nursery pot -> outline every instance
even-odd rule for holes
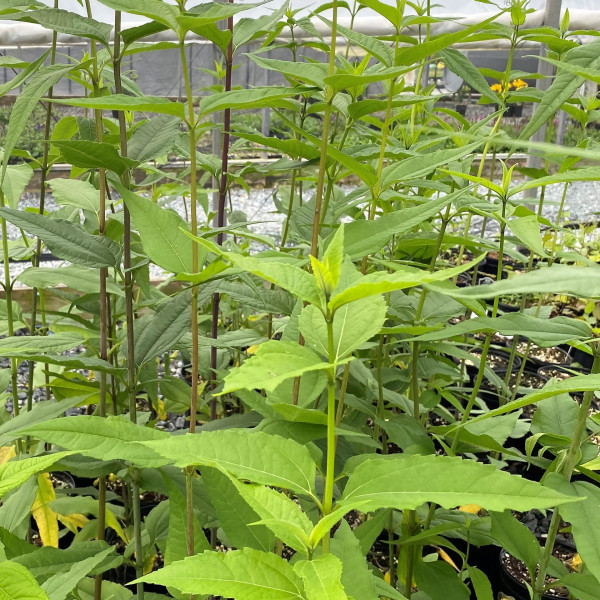
[[[523,106],[518,104],[512,104],[514,105],[509,105],[505,113],[505,116],[510,117],[520,117],[522,116]]]
[[[455,107],[455,111],[461,115],[464,116],[466,115],[467,106],[463,104],[457,104]]]
[[[488,366],[496,373],[502,372],[504,374],[508,366],[510,358],[510,353],[502,350],[489,350],[485,365]],[[470,378],[472,385],[480,369],[473,364],[466,364],[466,371]],[[516,355],[513,362],[513,369],[518,369],[521,365],[521,359]],[[481,350],[477,349],[471,352],[471,354],[475,355],[479,358],[481,354]]]
[[[501,549],[498,555],[498,567],[500,591],[514,597],[515,600],[530,600],[530,595],[525,585],[511,573],[510,573],[505,564],[505,557],[509,556],[505,549]],[[558,600],[560,597],[554,595],[544,594],[542,596],[542,600]]]
[[[541,366],[569,366],[573,359],[567,352],[558,346],[547,348],[540,348],[532,344],[527,357],[527,365],[537,370]],[[527,341],[521,341],[517,350],[523,352],[527,345]],[[511,349],[513,341],[511,339],[506,341],[506,345]]]

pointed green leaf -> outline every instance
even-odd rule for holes
[[[16,20],[35,23],[57,32],[95,40],[100,42],[106,46],[109,44],[112,31],[112,26],[78,14],[57,8],[43,8],[20,13],[11,13],[4,15],[4,19]]]
[[[419,561],[415,566],[415,580],[419,589],[426,593],[430,598],[439,598],[443,597],[446,600],[470,600],[470,592],[467,586],[460,580],[452,566],[446,562],[441,560],[431,562]]]
[[[74,349],[82,344],[83,339],[80,335],[71,333],[57,333],[50,336],[39,337],[37,336],[17,336],[0,339],[0,354],[5,357],[26,358],[31,355],[35,355],[47,353],[57,353]]]
[[[175,273],[188,272],[193,272],[193,256],[194,246],[191,241],[181,229],[188,230],[188,225],[177,213],[170,209],[163,209],[150,200],[133,193],[120,186],[117,187],[131,213],[132,220],[141,237],[144,250],[153,262],[167,271]],[[198,253],[198,265],[202,265],[205,254],[201,249],[196,247],[195,249]]]
[[[324,361],[310,349],[297,343],[271,340],[259,346],[256,354],[246,361],[239,367],[229,372],[224,381],[223,394],[242,389],[263,389],[269,392],[274,390],[287,379],[298,377],[305,372],[329,369],[330,365]]]
[[[45,289],[55,288],[64,285],[78,292],[94,294],[99,292],[100,288],[98,271],[75,266],[63,266],[59,269],[52,269],[41,267],[30,267],[22,272],[17,279],[26,285]],[[107,292],[117,296],[125,296],[122,288],[114,282],[109,280],[106,284]]]
[[[287,561],[274,554],[246,548],[225,553],[210,551],[174,563],[160,570],[145,576],[138,580],[173,587],[186,594],[208,594],[246,600],[307,600],[301,580]]]
[[[368,501],[368,512],[380,508],[415,509],[425,502],[435,502],[445,508],[451,508],[464,504],[477,504],[488,510],[502,511],[507,508],[524,511],[534,508],[546,508],[572,501],[569,497],[537,483],[500,471],[496,467],[458,458],[441,456],[396,455],[388,457],[374,457],[360,464],[350,476],[339,504],[346,506],[358,502]]]
[[[324,554],[312,560],[303,560],[295,563],[294,569],[302,578],[306,592],[306,596],[308,600],[349,600],[341,583],[342,567],[341,561],[335,556],[331,554]]]
[[[212,466],[223,469],[236,477],[257,483],[288,489],[311,496],[313,490],[316,466],[307,448],[292,440],[258,431],[238,429],[225,430],[205,432],[199,435],[188,434],[145,443],[146,445],[171,461],[178,467],[193,465],[200,466]]]
[[[227,473],[215,468],[203,467],[201,471],[207,493],[215,510],[220,526],[227,538],[228,543],[237,548],[251,548],[271,553],[275,545],[275,535],[264,525],[251,525],[261,520],[259,515],[240,493],[232,479]]]
[[[51,188],[57,204],[68,206],[72,206],[94,213],[98,217],[99,211],[99,191],[90,182],[81,180],[71,179],[56,178],[47,182]]]
[[[226,92],[218,92],[206,97],[202,98],[199,103],[199,111],[201,116],[205,116],[211,113],[228,108],[233,110],[252,109],[266,107],[275,108],[279,107],[286,108],[290,108],[292,104],[289,98],[293,96],[297,95],[298,91],[288,87],[261,87],[248,89],[238,90],[234,90]]]
[[[71,567],[69,571],[55,574],[43,583],[42,588],[48,595],[49,600],[63,600],[70,594],[80,581],[101,563],[110,554],[115,550],[111,547],[91,557],[82,560]]]
[[[13,165],[8,166],[2,186],[6,201],[11,208],[16,208],[21,196],[29,183],[33,175],[33,170],[30,164],[25,164]]]
[[[564,477],[556,473],[549,473],[546,480],[548,486],[562,493],[578,499],[579,501],[561,506],[560,511],[562,517],[571,524],[573,535],[577,549],[587,569],[596,579],[600,579],[600,492],[596,486],[589,482],[579,481],[568,482]]]
[[[381,331],[386,317],[387,306],[383,296],[369,298],[346,304],[336,311],[333,321],[333,329],[335,361],[341,360]],[[306,347],[313,349],[324,357],[328,357],[328,345],[327,326],[323,313],[311,305],[307,305],[299,316],[299,326],[306,343]]]
[[[154,118],[150,119],[139,127],[135,129],[128,143],[128,157],[141,163],[163,156],[173,145],[180,133],[180,123],[178,119],[169,115],[161,115]]]
[[[145,96],[132,96],[124,94],[114,94],[109,96],[103,96],[95,98],[85,98],[53,99],[54,103],[91,109],[140,111],[171,115],[183,120],[185,117],[185,104],[172,101],[165,97]]]
[[[116,242],[104,236],[92,235],[85,232],[79,225],[60,219],[53,219],[48,216],[5,208],[0,208],[0,215],[15,225],[42,239],[51,252],[60,258],[82,266],[97,267],[116,267],[120,265],[121,253],[121,248]]]
[[[0,465],[0,497],[12,489],[17,487],[26,481],[33,475],[40,472],[48,470],[51,466],[64,457],[73,453],[71,452],[59,452],[57,453],[18,460],[14,459],[4,464]]]
[[[103,4],[115,10],[138,15],[143,16],[151,20],[161,23],[174,31],[178,31],[179,27],[176,19],[179,14],[178,8],[160,0],[146,0],[142,3],[136,0],[100,0]]]
[[[37,103],[51,87],[72,71],[79,69],[82,65],[62,64],[57,64],[41,68],[30,78],[28,84],[18,96],[13,106],[3,145],[4,149],[4,157],[2,163],[2,172],[0,176],[0,183],[3,183],[10,156],[18,141]]]
[[[32,436],[58,446],[105,461],[122,459],[131,461],[140,466],[151,467],[163,466],[166,461],[158,454],[140,445],[140,442],[151,440],[162,440],[169,437],[168,433],[134,424],[127,419],[120,417],[111,417],[105,418],[85,415],[81,415],[76,418],[67,417],[46,422],[22,429],[19,433]]]
[[[14,77],[10,80],[0,85],[0,97],[4,96],[10,91],[18,87],[29,77],[38,71],[40,67],[45,61],[50,51],[44,53],[32,63],[25,63],[21,66],[22,70]],[[3,64],[3,68],[9,66]],[[18,64],[13,67],[18,68]]]
[[[138,162],[121,156],[114,146],[108,143],[83,140],[70,140],[68,141],[53,141],[52,144],[61,151],[63,158],[70,164],[76,167],[87,169],[103,168],[113,171],[119,175],[123,174],[127,169],[137,166]]]

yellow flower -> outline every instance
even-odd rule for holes
[[[491,84],[490,88],[493,92],[500,93],[502,92],[502,88],[501,84],[497,83],[492,85]]]
[[[512,81],[512,86],[517,90],[528,87],[528,83],[521,79],[516,79]]]

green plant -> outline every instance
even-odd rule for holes
[[[70,64],[19,63],[19,73],[0,89],[2,95],[24,83],[27,93],[16,97],[5,132],[0,187],[5,299],[0,304],[0,355],[8,360],[0,376],[0,591],[9,597],[60,600],[151,598],[217,596],[243,600],[338,599],[490,600],[495,589],[473,556],[475,547],[496,543],[525,564],[536,600],[550,588],[564,587],[578,600],[598,596],[600,574],[597,539],[598,475],[597,416],[589,416],[600,381],[596,330],[584,319],[549,315],[548,300],[556,295],[593,301],[600,296],[598,270],[562,230],[568,184],[600,179],[600,168],[579,163],[600,159],[589,133],[598,102],[574,96],[584,79],[599,76],[598,41],[579,48],[565,28],[526,29],[527,2],[515,0],[488,19],[454,33],[432,34],[432,4],[399,1],[395,6],[369,0],[318,7],[312,15],[330,29],[327,37],[288,4],[257,18],[246,18],[242,4],[102,0],[116,11],[114,27],[76,14],[31,3],[0,8],[2,18],[28,21],[90,41],[90,53]],[[490,103],[509,104],[517,94],[491,92],[484,76],[454,45],[484,39],[509,40],[511,57],[523,40],[547,43],[559,72],[547,95],[526,94],[538,107],[522,132],[508,130],[499,111],[473,125],[438,104],[439,97],[421,76],[431,61],[442,60]],[[546,349],[565,344],[594,357],[592,373],[553,381],[524,395],[519,384],[526,365],[501,376],[490,362],[499,335],[514,339],[506,364],[513,365],[519,339]],[[181,102],[143,95],[120,71],[124,56],[174,47],[179,50],[185,94]],[[257,173],[280,180],[277,208],[283,220],[280,240],[274,241],[226,210],[228,193]],[[216,44],[224,59],[215,66],[215,84],[196,98],[189,80],[186,49],[190,32]],[[46,126],[41,160],[23,152],[19,142],[40,100],[47,101],[46,124],[58,103],[86,112]],[[231,85],[237,55],[249,43],[256,68],[283,72],[287,85],[242,89]],[[528,142],[528,137],[564,107],[579,124],[577,143],[568,148]],[[17,202],[36,166],[57,200],[57,210],[18,210]],[[569,523],[585,570],[569,573],[551,557],[561,518]],[[543,154],[545,166],[522,179],[496,157],[504,147]],[[346,10],[353,24],[366,7],[377,12],[395,35],[367,36],[341,23]],[[542,548],[512,511],[553,510],[547,541]],[[467,275],[476,282],[482,257],[495,251],[499,260],[490,285],[457,286]],[[564,185],[563,203],[554,224],[544,217],[544,189],[552,184]],[[278,161],[235,166],[228,156],[259,147],[280,155]],[[65,76],[85,85],[87,97],[55,100],[51,88]],[[499,224],[499,239],[486,239],[471,230],[474,215]],[[19,413],[19,362],[29,361],[27,403]],[[71,265],[51,270],[37,264],[43,246]],[[189,417],[189,432],[174,435],[164,430],[172,414]],[[522,205],[517,194],[531,188],[543,189],[536,212]],[[33,254],[33,266],[14,278],[8,259]],[[218,156],[198,151],[199,142],[215,134],[223,141]],[[30,305],[16,303],[16,280],[37,290]],[[502,279],[504,255],[519,258],[525,270]],[[274,114],[272,132],[264,136],[255,111],[266,107]],[[167,154],[187,161],[182,173],[155,166]],[[122,12],[146,17],[145,25],[122,30]],[[535,482],[512,473],[531,464],[543,471]],[[73,166],[69,180],[51,178],[57,161]],[[176,361],[190,361],[188,383],[172,374]],[[149,42],[147,37],[171,29],[178,42]],[[151,265],[165,272],[168,285],[151,285]],[[168,206],[173,195],[184,198],[186,219]],[[58,486],[59,472],[76,476],[75,489]],[[25,232],[21,241],[7,239],[8,222]],[[500,299],[510,297],[518,312],[501,314]],[[35,387],[47,389],[48,401],[34,403]],[[369,84],[381,85],[379,97],[365,97]],[[509,60],[502,82],[517,80]],[[285,55],[266,59],[265,51],[279,46]],[[219,196],[213,213],[207,198],[214,188]],[[361,50],[359,61],[348,60],[353,47]],[[497,22],[508,11],[510,26]],[[86,413],[65,417],[75,407]]]

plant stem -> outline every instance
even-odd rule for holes
[[[327,320],[328,352],[328,357],[330,366],[327,372],[328,377],[327,396],[327,444],[326,475],[324,496],[322,506],[323,515],[327,515],[332,511],[333,501],[333,490],[335,475],[335,465],[336,443],[335,429],[336,423],[335,388],[336,384],[335,361],[335,352],[333,328],[333,314],[327,314]],[[323,539],[323,552],[329,552],[330,536],[326,535]]]
[[[41,167],[40,194],[40,198],[38,208],[38,214],[43,215],[45,207],[46,183],[49,172],[48,160],[49,152],[49,143],[52,113],[52,102],[47,102],[44,127],[44,144]],[[32,287],[32,307],[31,312],[30,335],[34,336],[36,332],[37,318],[38,296],[39,292],[38,287]],[[28,374],[27,405],[27,411],[32,410],[34,385],[33,386],[34,366],[34,361],[29,361]],[[32,267],[39,267],[42,245],[42,240],[38,238],[32,261]],[[50,57],[50,65],[54,65],[56,61],[57,32],[53,30]],[[53,96],[53,87],[50,87],[46,98],[51,99]],[[54,8],[58,9],[59,4],[58,0],[54,0]],[[49,396],[45,399],[49,400]]]
[[[135,344],[134,327],[134,314],[133,283],[131,255],[131,223],[130,212],[124,202],[124,276],[127,350],[127,392],[130,422],[137,423],[136,391],[137,379],[134,351]],[[134,536],[136,577],[140,578],[143,574],[143,554],[140,500],[139,471],[133,467],[131,471],[131,496]],[[122,94],[121,61],[121,12],[116,10],[115,16],[113,63],[115,90],[117,94]],[[118,111],[120,150],[122,156],[126,157],[128,152],[127,141],[127,130],[124,112]],[[136,584],[137,600],[144,600],[144,583]],[[129,172],[125,171],[122,177],[122,182],[125,188],[129,188],[130,182]]]
[[[323,195],[327,163],[327,147],[329,140],[329,132],[332,109],[332,104],[335,94],[334,90],[329,85],[326,89],[326,104],[323,119],[323,123],[322,140],[317,185],[315,196],[315,204],[313,225],[311,247],[311,255],[318,258],[318,246],[321,218],[321,212],[323,200]],[[337,0],[333,0],[332,5],[332,19],[328,75],[333,76],[335,72],[336,46],[337,36],[337,24],[338,4]]]
[[[225,225],[225,209],[227,190],[228,165],[231,119],[231,108],[225,108],[223,115],[223,130],[221,148],[221,172],[220,176],[217,221],[216,226],[222,229]],[[230,40],[226,52],[225,92],[230,91],[232,83],[233,55],[233,42]],[[213,294],[212,303],[212,312],[211,337],[216,340],[218,336],[218,327],[219,315],[220,293]],[[215,388],[215,383],[218,355],[216,346],[211,346],[211,389]],[[210,398],[210,420],[217,419],[216,404],[216,398]],[[233,17],[228,17],[227,26],[233,40]],[[223,245],[224,235],[222,231],[217,234],[217,244]],[[232,4],[233,0],[228,0]]]
[[[101,268],[99,278],[100,293],[99,297],[100,329],[100,358],[104,360],[108,359],[107,287],[108,268]],[[99,184],[99,209],[98,216],[99,222],[98,231],[100,236],[104,236],[106,219],[105,215],[106,209],[106,182],[105,169],[101,168],[98,170]],[[105,532],[106,497],[106,477],[99,477],[98,522],[97,536],[98,540],[104,540]],[[99,389],[99,400],[97,410],[98,416],[106,417],[107,378],[105,372],[100,372]],[[92,59],[92,80],[95,96],[99,96],[99,75],[97,50],[95,40],[90,41],[90,51]],[[96,142],[102,142],[103,133],[102,110],[94,110],[94,115],[96,131]],[[101,600],[102,594],[102,575],[98,574],[95,579],[94,600]],[[92,15],[90,0],[85,0],[87,17],[91,19]]]

